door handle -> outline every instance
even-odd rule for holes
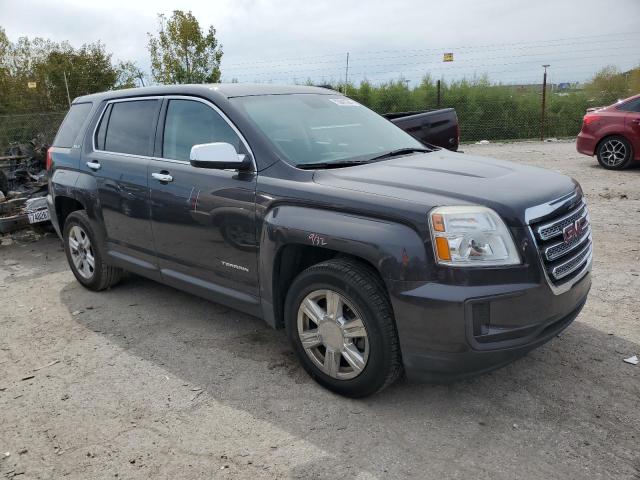
[[[633,119],[632,122],[636,124],[639,124],[640,126],[640,119]]]
[[[163,183],[169,182],[173,181],[173,177],[170,174],[166,173],[159,172],[155,172],[151,174],[153,178]]]
[[[99,162],[95,161],[90,161],[85,164],[91,169],[95,171],[99,170],[101,168],[101,164]]]

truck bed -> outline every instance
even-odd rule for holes
[[[454,151],[458,150],[459,140],[459,128],[457,116],[455,109],[451,108],[433,110],[389,113],[382,115],[391,121],[421,142],[438,146]]]

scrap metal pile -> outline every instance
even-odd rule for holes
[[[47,146],[41,139],[37,138],[26,144],[12,144],[4,154],[0,155],[0,234],[6,233],[27,227],[31,224],[46,222],[50,219],[46,201],[47,187],[46,158]]]

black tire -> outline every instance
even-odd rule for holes
[[[347,259],[333,259],[310,267],[298,275],[289,289],[285,303],[285,325],[289,339],[304,368],[319,384],[341,395],[357,398],[374,394],[393,383],[403,372],[400,348],[392,308],[383,283],[375,271],[365,264]],[[367,332],[368,346],[368,359],[363,369],[355,378],[345,379],[333,378],[317,366],[306,352],[298,333],[298,311],[303,300],[314,291],[326,289],[339,293],[353,305],[361,317]],[[345,361],[341,357],[339,362]]]
[[[606,137],[599,142],[596,152],[597,159],[599,163],[603,168],[611,170],[622,170],[629,167],[633,158],[633,149],[631,143],[624,137],[617,135]],[[617,159],[614,151],[617,147],[617,153]]]
[[[73,273],[79,283],[90,290],[99,291],[110,288],[119,282],[124,272],[120,269],[109,265],[105,262],[102,244],[98,240],[96,235],[91,226],[88,216],[84,210],[79,210],[71,213],[65,220],[63,232],[63,243],[68,262]],[[81,231],[85,233],[90,242],[90,253],[94,260],[94,266],[89,276],[82,274],[80,269],[75,264],[73,258],[72,249],[69,239],[72,230],[75,226],[80,227]]]

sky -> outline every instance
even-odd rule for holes
[[[549,64],[549,82],[583,82],[605,65],[613,65],[624,71],[640,64],[640,0],[444,0],[371,0],[358,2],[346,0],[220,0],[198,1],[137,0],[100,2],[88,0],[0,0],[0,23],[12,41],[21,36],[48,38],[57,41],[67,40],[75,47],[100,40],[115,59],[135,61],[145,72],[150,72],[147,32],[156,32],[158,27],[157,13],[170,14],[173,9],[191,10],[204,29],[213,24],[224,51],[222,66],[223,81],[290,83],[311,80],[317,84],[345,79],[347,51],[349,55],[348,80],[357,82],[365,78],[375,83],[402,78],[415,85],[426,74],[447,80],[478,77],[486,74],[491,80],[516,84],[540,81],[543,64]],[[446,64],[442,60],[445,52],[454,53],[454,61]]]

